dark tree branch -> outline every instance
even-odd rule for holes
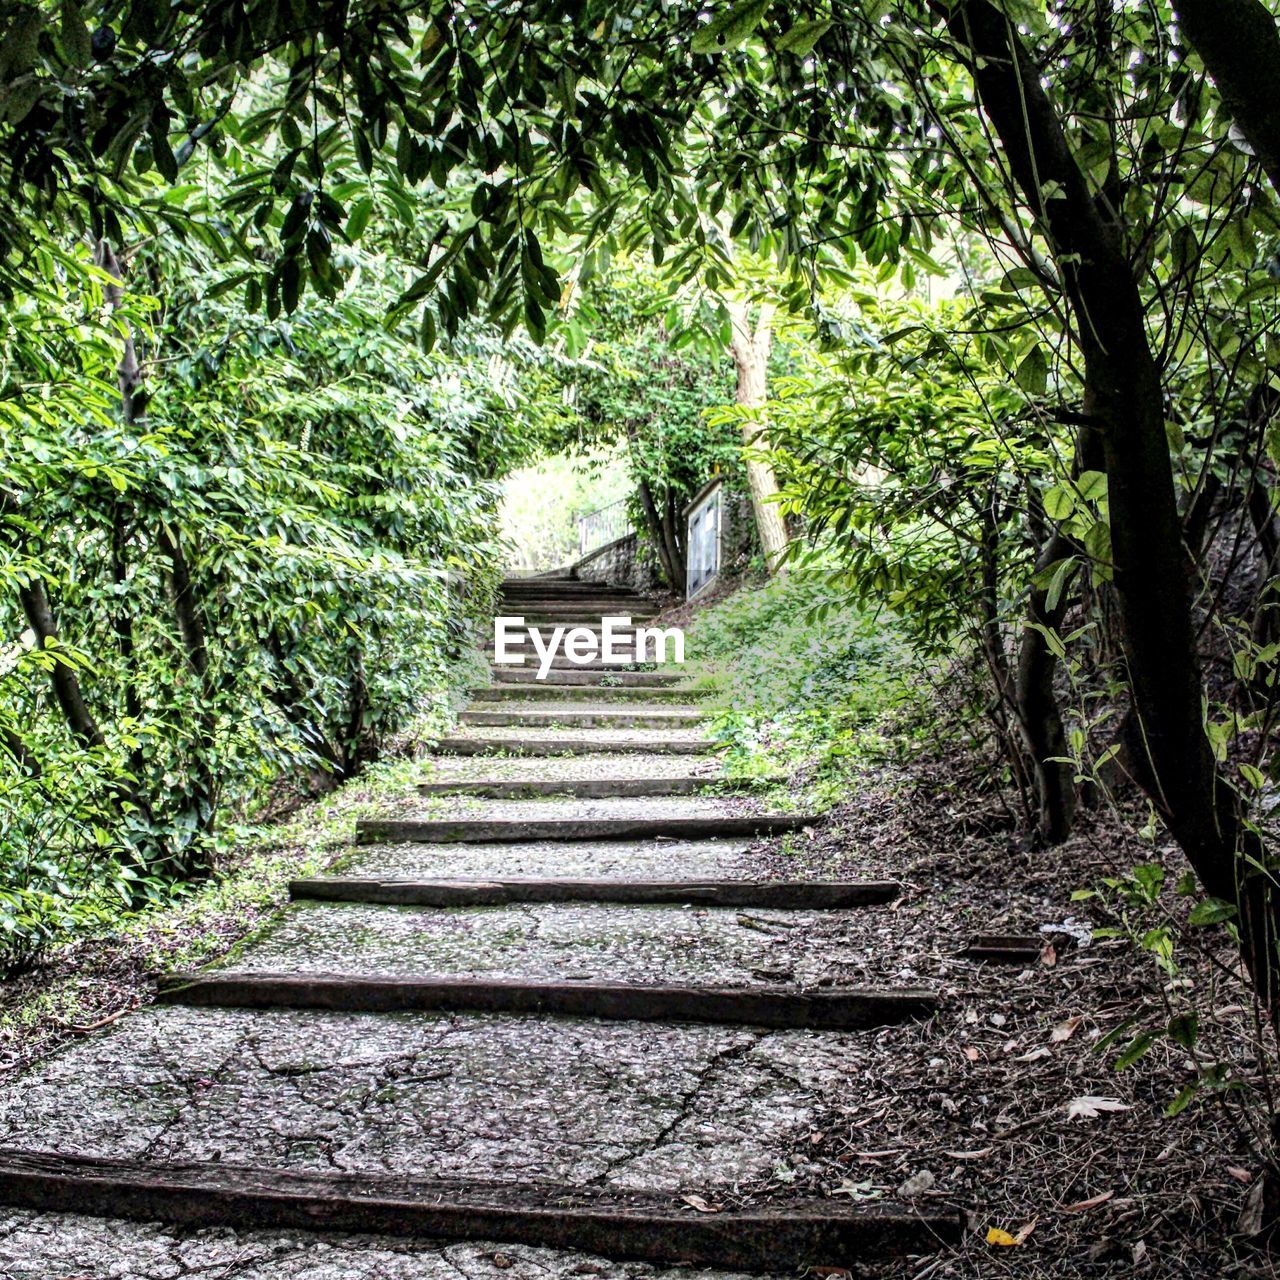
[[[1205,65],[1235,123],[1255,153],[1275,190],[1280,193],[1280,36],[1274,15],[1258,0],[1175,0],[1175,10],[1184,36]]]

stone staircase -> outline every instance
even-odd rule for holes
[[[930,991],[863,989],[836,981],[841,916],[890,903],[899,887],[889,881],[785,880],[768,875],[752,846],[764,836],[803,839],[810,815],[770,810],[721,782],[698,700],[677,671],[625,670],[557,662],[543,682],[521,667],[493,667],[493,684],[477,690],[427,780],[392,813],[358,824],[355,847],[329,875],[294,882],[292,907],[220,966],[163,980],[157,1003],[32,1071],[0,1103],[0,1202],[21,1208],[233,1230],[239,1242],[282,1228],[419,1241],[424,1259],[438,1257],[442,1241],[487,1241],[515,1275],[636,1275],[626,1260],[789,1275],[801,1268],[843,1268],[958,1241],[964,1225],[955,1209],[789,1196],[773,1175],[806,1143],[811,1118],[851,1087],[838,1070],[845,1038],[936,1011]],[[559,578],[506,583],[501,609],[534,625],[590,623],[607,614],[647,619],[653,604],[633,594]]]

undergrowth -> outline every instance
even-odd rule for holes
[[[890,750],[890,740],[878,727],[890,712],[916,701],[910,654],[896,632],[891,614],[858,608],[816,574],[793,574],[755,587],[745,587],[699,614],[689,631],[690,652],[703,667],[695,683],[707,691],[712,735],[726,747],[725,772],[736,780],[765,782],[803,775],[810,803],[829,806],[842,795],[850,770]]]

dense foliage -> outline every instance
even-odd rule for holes
[[[130,265],[130,279],[149,284],[154,296],[123,293],[83,249],[42,248],[43,288],[7,308],[0,482],[7,532],[0,620],[9,639],[0,685],[0,721],[6,746],[0,864],[5,868],[4,960],[18,963],[59,930],[168,893],[212,870],[226,821],[244,817],[275,790],[332,786],[380,755],[388,739],[447,689],[468,640],[467,619],[484,614],[498,569],[493,483],[502,464],[530,450],[545,360],[535,349],[474,331],[433,356],[382,317],[396,289],[395,266],[379,258],[352,259],[349,288],[332,302],[316,297],[275,322],[244,311],[239,294],[193,271],[189,253],[160,242],[145,246]],[[545,377],[550,418],[560,410],[555,381]],[[116,374],[134,378],[123,401]]]
[[[890,613],[856,604],[848,591],[824,573],[789,574],[757,587],[742,590],[698,615],[689,634],[689,654],[696,663],[710,665],[710,702],[716,735],[727,745],[728,770],[739,778],[779,779],[800,768],[806,771],[811,803],[822,804],[840,798],[849,785],[850,766],[867,758],[884,713],[909,699],[917,669]]]

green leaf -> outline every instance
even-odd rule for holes
[[[1235,905],[1218,898],[1210,897],[1195,905],[1188,918],[1192,926],[1209,926],[1218,924],[1235,917],[1238,911]]]
[[[741,0],[743,1],[717,15],[694,35],[691,45],[692,52],[696,54],[711,54],[728,51],[738,46],[751,36],[760,23],[770,0]]]
[[[816,44],[833,24],[830,20],[817,20],[798,23],[791,28],[776,42],[779,51],[792,53],[801,58],[807,57],[813,50]]]
[[[347,220],[345,231],[348,239],[353,243],[360,240],[369,222],[374,206],[372,197],[366,196],[358,200],[352,207]]]
[[[82,15],[77,0],[63,0],[61,7],[61,25],[60,36],[62,48],[70,65],[80,68],[89,66],[92,54],[90,33]]]
[[[1113,1068],[1117,1071],[1122,1071],[1135,1064],[1147,1053],[1158,1038],[1156,1032],[1144,1031],[1136,1035],[1116,1060]]]
[[[1019,388],[1029,395],[1038,396],[1044,394],[1047,388],[1049,368],[1047,357],[1042,347],[1037,343],[1024,356],[1015,373],[1014,379]]]
[[[1062,520],[1068,518],[1075,506],[1075,496],[1070,490],[1062,486],[1055,486],[1044,493],[1043,502],[1046,516],[1053,520]]]
[[[1167,1033],[1175,1042],[1188,1049],[1193,1049],[1198,1037],[1198,1016],[1194,1011],[1175,1015],[1170,1018],[1167,1028]]]

